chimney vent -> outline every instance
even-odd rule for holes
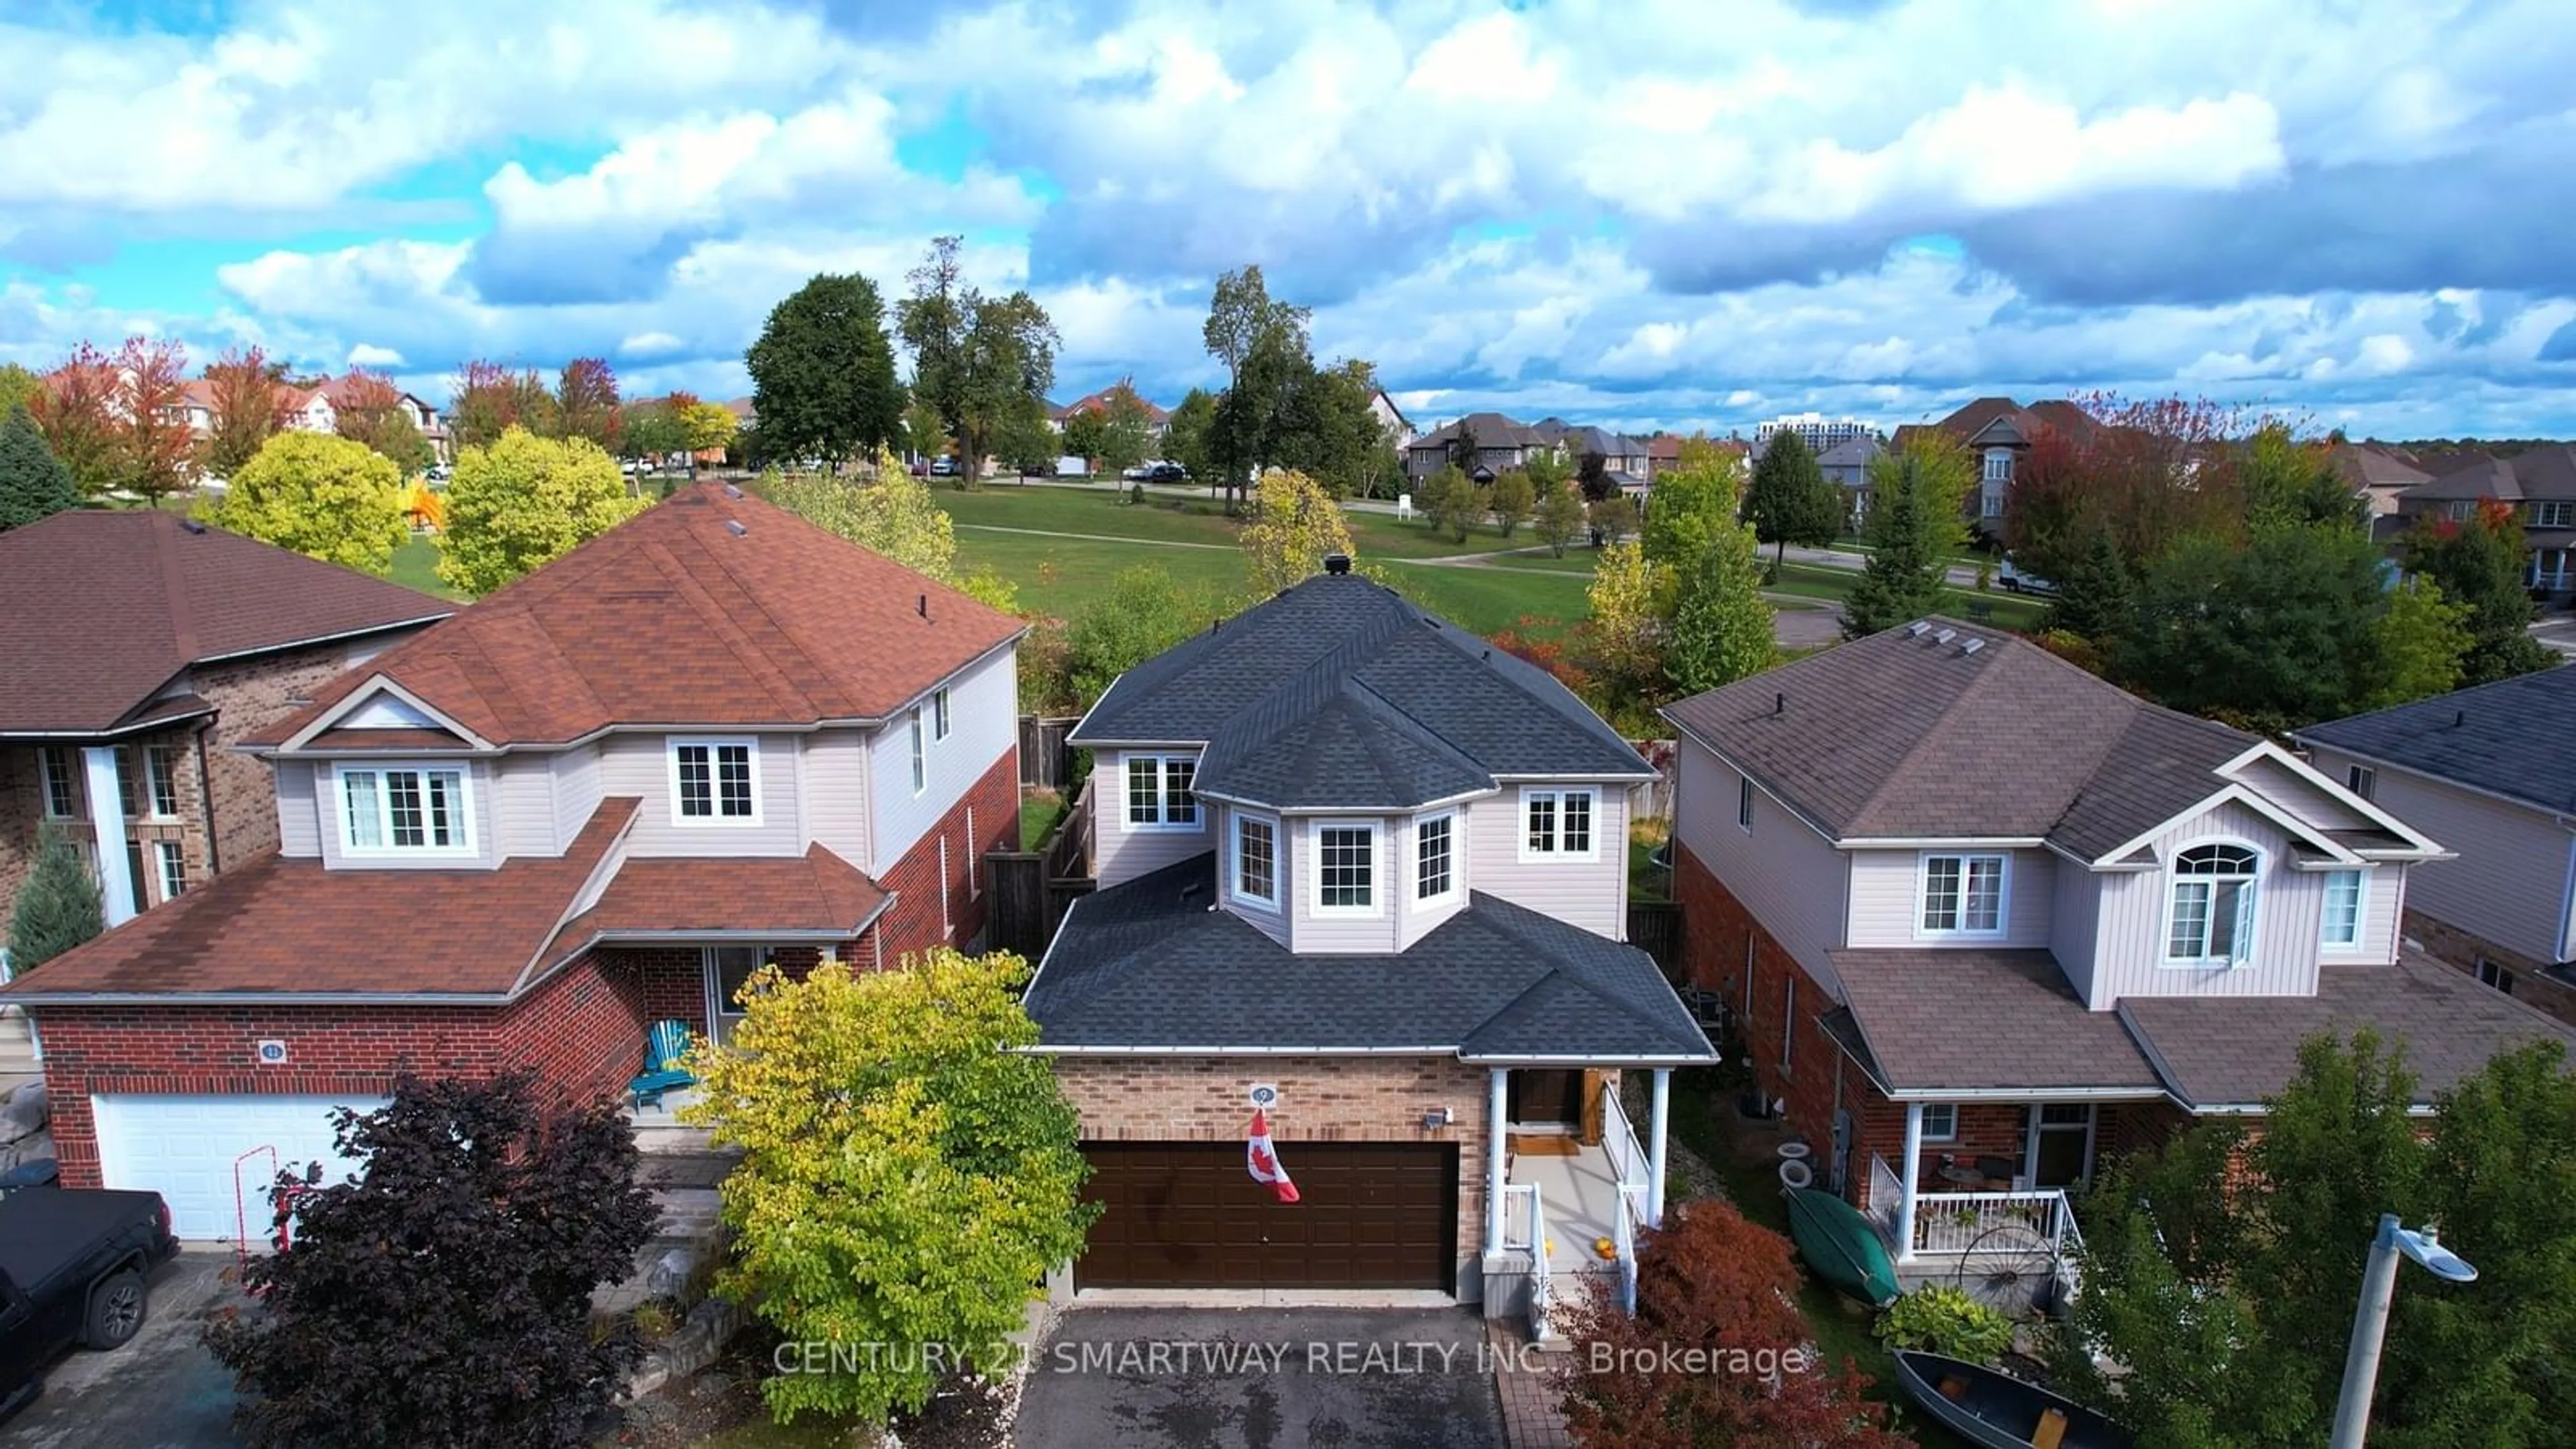
[[[1962,656],[1972,655],[1983,648],[1986,641],[1980,638],[1971,637],[1962,642],[1960,652]]]
[[[186,531],[192,534],[201,535],[207,532],[207,526],[202,522],[193,518],[185,518],[180,521],[180,526]]]
[[[727,519],[726,524],[727,531],[736,537],[747,536],[747,527],[738,520]]]
[[[1352,561],[1349,555],[1336,552],[1324,556],[1324,567],[1327,574],[1333,576],[1345,576],[1350,573]]]
[[[1957,637],[1955,630],[1945,628],[1934,633],[1933,638],[1938,644],[1947,644]]]
[[[737,485],[728,483],[724,486],[724,491],[729,498],[740,499],[744,496],[743,490]]]
[[[1926,622],[1918,620],[1907,626],[1906,632],[1909,637],[1918,637],[1928,631],[1931,626]]]
[[[927,604],[927,593],[918,594],[917,609],[920,616],[926,620],[929,616]]]

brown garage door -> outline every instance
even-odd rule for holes
[[[1302,1195],[1297,1205],[1281,1204],[1247,1173],[1241,1143],[1088,1143],[1084,1149],[1094,1168],[1084,1196],[1105,1206],[1074,1272],[1076,1287],[1238,1287],[1415,1288],[1454,1291],[1457,1152],[1455,1145],[1286,1142],[1279,1150]]]

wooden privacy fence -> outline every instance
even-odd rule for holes
[[[1039,851],[990,851],[986,856],[987,877],[993,898],[989,920],[989,943],[992,948],[1010,950],[1025,957],[1034,965],[1042,956],[1073,900],[1096,889],[1087,855],[1094,796],[1086,786],[1077,790],[1071,803]]]
[[[1069,789],[1073,780],[1073,752],[1067,738],[1079,717],[1046,717],[1024,715],[1019,718],[1019,758],[1020,784],[1025,788]]]
[[[1647,953],[1661,966],[1670,969],[1679,961],[1682,936],[1681,908],[1676,903],[1633,901],[1627,907],[1627,937],[1630,944]]]

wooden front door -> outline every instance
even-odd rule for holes
[[[1583,1073],[1578,1070],[1513,1068],[1507,1078],[1507,1121],[1514,1125],[1579,1127],[1583,1117]]]
[[[1277,1143],[1281,1160],[1300,1189],[1299,1203],[1282,1204],[1247,1172],[1242,1144],[1091,1142],[1082,1147],[1094,1170],[1083,1197],[1104,1207],[1074,1268],[1075,1287],[1219,1288],[1224,1287],[1405,1288],[1455,1292],[1458,1150],[1454,1144],[1288,1142]]]

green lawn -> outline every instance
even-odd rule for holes
[[[1021,850],[1036,851],[1065,810],[1065,802],[1062,796],[1053,790],[1031,790],[1024,793],[1021,802]]]
[[[439,546],[434,535],[414,535],[397,548],[389,575],[393,582],[446,598],[463,599],[463,595],[448,587],[438,575]]]
[[[1995,626],[2016,630],[2028,630],[2038,627],[2047,613],[2044,604],[2012,595],[1952,588],[1946,591],[1945,610],[1964,618],[1972,604],[1989,605]],[[1791,561],[1781,568],[1777,582],[1770,587],[1774,592],[1837,602],[1847,597],[1859,577],[1858,573]]]

